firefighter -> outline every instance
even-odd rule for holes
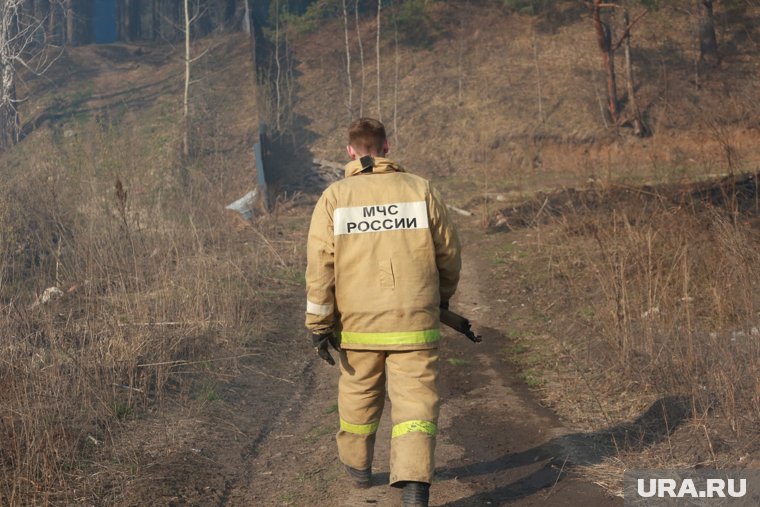
[[[439,193],[425,179],[405,172],[400,165],[385,157],[390,148],[382,122],[364,117],[349,125],[347,153],[351,160],[345,167],[345,178],[327,187],[313,210],[308,238],[306,279],[307,291],[306,323],[319,356],[334,365],[328,344],[338,351],[341,374],[338,391],[340,426],[336,439],[340,459],[358,488],[370,487],[375,436],[384,406],[386,383],[391,405],[392,431],[390,465],[390,485],[403,489],[404,506],[427,506],[434,469],[434,452],[439,408],[438,377],[439,310],[446,307],[457,286],[461,264],[459,239]]]

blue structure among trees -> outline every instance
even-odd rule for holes
[[[116,12],[116,0],[92,0],[92,10],[91,14],[92,18],[92,41],[95,43],[109,43],[116,42],[118,38]]]

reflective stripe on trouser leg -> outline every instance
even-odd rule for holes
[[[370,423],[364,424],[356,424],[348,422],[341,418],[340,421],[340,429],[345,432],[351,433],[357,435],[368,435],[376,433],[377,429],[379,425],[379,421],[375,421]]]
[[[434,468],[434,457],[439,407],[439,397],[437,388],[438,358],[438,349],[389,352],[386,361],[388,380],[388,386],[391,402],[393,426],[391,445],[391,458],[390,485],[404,480],[432,483]]]
[[[424,433],[432,437],[435,437],[437,433],[437,425],[433,422],[421,420],[413,420],[411,421],[407,421],[394,425],[392,431],[392,438],[400,437],[409,433],[416,432]]]
[[[345,464],[356,469],[363,470],[371,467],[374,450],[375,436],[385,401],[385,352],[344,350],[340,354],[340,365],[341,373],[338,392],[338,404],[341,428],[336,437],[340,460]]]

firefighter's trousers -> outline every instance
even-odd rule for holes
[[[391,404],[392,431],[390,465],[390,484],[405,481],[432,482],[434,467],[434,454],[439,408],[439,397],[437,388],[438,360],[438,349],[406,351],[387,351],[343,350],[341,354],[341,372],[338,401],[341,428],[336,436],[341,461],[350,467],[362,470],[370,468],[372,464],[375,439],[385,400],[386,381]]]

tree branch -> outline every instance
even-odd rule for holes
[[[628,25],[624,30],[623,33],[617,43],[612,46],[612,51],[617,51],[623,43],[625,39],[630,33],[631,29],[642,19],[649,13],[648,9],[642,12],[632,21]]]
[[[205,50],[199,55],[190,59],[190,63],[193,63],[198,60],[205,56],[209,51],[210,49],[206,48],[208,49]]]

